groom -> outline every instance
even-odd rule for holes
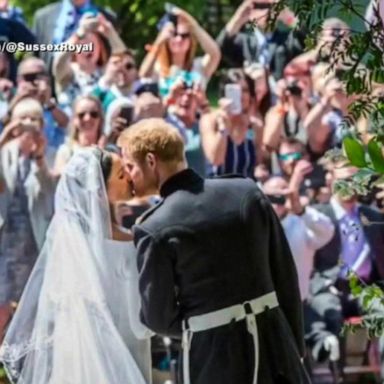
[[[279,223],[268,201],[252,180],[236,177],[205,180],[187,167],[184,155],[183,140],[177,130],[160,119],[146,119],[135,124],[121,134],[118,144],[121,148],[126,170],[130,175],[137,194],[144,193],[148,188],[157,187],[163,200],[151,210],[143,215],[140,223],[134,226],[134,240],[138,251],[139,285],[141,297],[141,319],[150,329],[159,334],[182,338],[184,384],[236,384],[309,383],[301,361],[304,352],[301,305],[296,271],[290,250]]]

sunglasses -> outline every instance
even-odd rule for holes
[[[136,68],[136,65],[133,63],[127,63],[125,66],[125,67],[127,70],[131,70]]]
[[[285,205],[286,201],[286,196],[282,195],[272,195],[266,194],[267,198],[270,200],[271,204],[280,205]]]
[[[173,37],[177,37],[178,36],[180,37],[184,40],[190,38],[191,34],[190,36],[190,33],[186,32],[187,33],[181,33],[175,32],[173,35]]]
[[[253,6],[254,9],[269,9],[273,6],[271,5],[273,4],[265,2],[261,2],[259,3],[254,3]]]
[[[88,111],[84,112],[81,112],[76,115],[81,119],[82,119],[88,114],[90,117],[95,119],[100,117],[100,115],[98,111]]]
[[[300,160],[302,157],[303,156],[302,153],[298,152],[292,152],[294,153],[280,154],[278,156],[279,160],[283,161],[296,160]]]
[[[44,72],[36,72],[34,73],[27,73],[22,75],[23,79],[28,82],[33,82],[40,79],[48,77],[46,76],[48,75]]]

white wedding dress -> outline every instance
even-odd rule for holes
[[[47,233],[46,241],[22,296],[17,310],[11,322],[0,350],[0,358],[12,383],[27,384],[145,384],[151,383],[150,332],[139,321],[139,305],[138,280],[134,248],[131,244],[112,240],[109,206],[100,163],[99,151],[94,148],[80,151],[72,157],[59,181],[55,198],[55,214]]]

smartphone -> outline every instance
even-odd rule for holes
[[[96,30],[99,25],[99,20],[97,16],[92,12],[88,12],[87,10],[82,16],[82,18],[86,18],[87,20],[87,25],[89,29],[89,31],[93,31]]]
[[[231,114],[236,115],[241,114],[242,110],[242,105],[241,101],[242,91],[241,86],[238,84],[232,83],[234,84],[226,84],[224,90],[225,94],[225,98],[229,99],[231,101],[230,112]]]
[[[122,219],[122,226],[125,228],[130,229],[135,223],[138,217],[139,217],[146,211],[150,208],[150,204],[140,205],[131,205],[127,204],[131,210],[132,214],[124,216]]]
[[[132,120],[133,116],[133,107],[129,106],[122,106],[119,115],[119,117],[124,118],[128,125],[129,124],[130,124]]]
[[[174,10],[176,7],[174,4],[166,2],[164,7],[166,12],[166,20],[172,23],[175,27],[176,30],[178,18],[177,15],[174,14]]]
[[[174,9],[177,7],[173,4],[169,2],[166,2],[164,6],[165,12],[168,14],[172,14]]]

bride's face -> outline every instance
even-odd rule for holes
[[[111,153],[112,163],[111,171],[108,179],[106,185],[107,189],[108,199],[111,204],[115,202],[120,201],[128,200],[132,198],[131,181],[128,174],[124,170],[122,161],[120,157],[115,153]]]

